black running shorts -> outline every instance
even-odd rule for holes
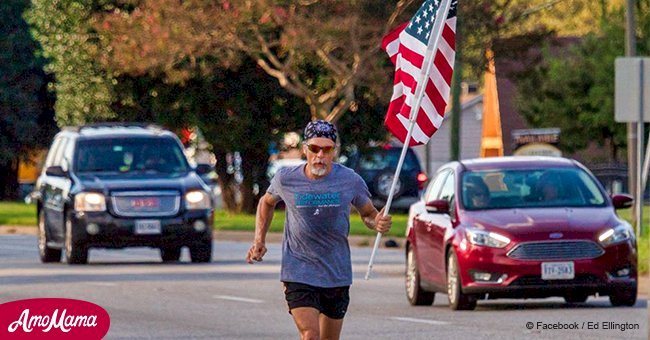
[[[300,283],[290,282],[284,282],[285,297],[288,304],[290,314],[292,309],[300,307],[311,307],[316,309],[328,317],[334,319],[343,319],[347,310],[350,301],[349,294],[349,286],[329,288],[322,288]]]

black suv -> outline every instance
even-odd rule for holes
[[[210,262],[212,253],[213,202],[207,186],[187,161],[180,140],[171,132],[152,125],[136,124],[95,124],[72,128],[65,128],[56,135],[47,155],[43,171],[36,183],[34,195],[37,204],[39,253],[42,262],[59,262],[64,248],[68,264],[87,264],[89,248],[121,248],[133,246],[159,247],[163,262],[179,261],[182,246],[188,246],[192,262]]]
[[[396,168],[403,147],[388,144],[380,147],[371,147],[361,150],[354,148],[343,153],[340,158],[341,163],[353,169],[364,179],[372,196],[373,204],[378,208],[384,207],[388,197]],[[415,153],[410,147],[407,151],[391,205],[391,209],[407,211],[411,205],[419,200],[420,193],[427,181],[427,175],[421,171],[421,166]]]

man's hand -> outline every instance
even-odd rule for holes
[[[384,209],[386,208],[382,208],[377,214],[374,219],[375,228],[374,229],[378,232],[382,233],[383,234],[389,231],[392,225],[392,217],[393,216],[389,215],[384,216]]]
[[[264,255],[266,254],[267,250],[265,243],[261,242],[254,242],[247,253],[246,260],[249,264],[253,264],[255,262],[253,261],[260,262],[261,262]]]

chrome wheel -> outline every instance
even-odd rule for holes
[[[447,291],[449,299],[450,304],[452,304],[458,300],[458,273],[455,259],[450,255],[448,258],[448,264],[447,287]]]
[[[45,257],[46,246],[46,242],[47,242],[46,238],[45,223],[43,213],[39,213],[38,227],[39,231],[38,238],[38,243],[39,253],[41,257]]]
[[[378,176],[377,181],[377,187],[376,187],[378,194],[387,197],[389,196],[392,183],[393,182],[394,174],[390,173],[385,173]],[[399,193],[401,188],[401,181],[398,179],[396,183],[395,190],[394,189],[395,194]]]
[[[417,284],[416,269],[417,271],[416,264],[414,258],[414,253],[412,249],[409,249],[407,256],[406,282],[406,287],[407,295],[410,300],[414,299],[415,293],[415,287],[418,283]]]
[[[39,256],[42,263],[59,262],[61,258],[62,250],[48,247],[48,240],[44,213],[39,211],[38,218],[38,246]]]
[[[66,260],[68,264],[86,264],[88,260],[88,249],[85,244],[73,239],[75,237],[72,233],[72,222],[68,219],[66,219],[65,224],[65,242]]]
[[[477,301],[477,296],[462,293],[461,287],[460,270],[455,252],[453,250],[448,254],[447,261],[447,288],[449,305],[452,310],[472,310],[476,307]]]
[[[423,289],[420,284],[420,277],[414,248],[408,246],[406,263],[405,282],[406,293],[408,301],[412,305],[431,305],[435,298],[435,292],[428,292]]]

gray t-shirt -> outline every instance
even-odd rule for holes
[[[348,286],[352,284],[352,272],[348,237],[350,225],[349,220],[351,205],[359,208],[370,201],[370,194],[366,185],[362,178],[352,170],[342,165],[334,163],[331,173],[323,178],[315,180],[309,179],[304,172],[305,165],[283,168],[274,176],[267,192],[274,196],[279,197],[285,202],[286,207],[281,274],[281,281],[302,283],[325,288]]]

